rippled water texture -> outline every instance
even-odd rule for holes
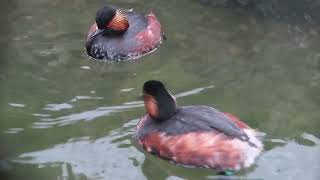
[[[105,1],[21,0],[5,0],[0,7],[1,30],[0,39],[0,168],[0,179],[16,180],[21,179],[59,179],[157,179],[161,180],[200,179],[221,179],[214,170],[178,166],[147,154],[138,147],[133,138],[134,127],[144,111],[141,99],[141,86],[148,79],[158,79],[164,81],[173,94],[178,96],[179,105],[208,105],[235,114],[251,126],[265,133],[265,150],[255,166],[237,173],[231,179],[294,179],[315,180],[320,179],[320,51],[319,24],[312,14],[305,14],[306,21],[296,22],[289,18],[278,18],[251,12],[245,1],[239,7],[215,5],[213,1],[189,0],[165,1],[161,0],[147,1],[130,0],[108,1],[119,6],[144,11],[152,10],[158,17],[168,38],[158,50],[133,62],[119,63],[103,63],[89,59],[85,54],[84,45],[85,36],[97,10]]]

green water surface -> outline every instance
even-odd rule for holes
[[[234,179],[320,179],[320,47],[319,26],[295,25],[269,18],[263,18],[250,14],[239,14],[227,8],[206,6],[195,0],[120,0],[116,1],[62,0],[5,0],[0,7],[1,32],[0,37],[0,179],[19,180],[106,179],[119,180],[126,179],[175,180],[186,179],[191,180],[224,178],[212,170],[179,166],[157,158],[144,152],[136,145],[133,136],[135,126],[144,110],[141,100],[141,86],[146,80],[155,79],[163,81],[173,94],[177,95],[178,105],[208,105],[234,114],[254,128],[266,133],[264,141],[265,150],[253,167],[234,174]],[[168,38],[157,51],[133,62],[119,63],[107,63],[91,60],[85,54],[84,46],[86,33],[93,22],[96,10],[108,2],[126,8],[147,12],[151,10],[157,15]]]

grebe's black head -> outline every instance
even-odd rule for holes
[[[176,101],[174,97],[168,92],[162,82],[154,80],[146,81],[143,87],[143,94],[145,107],[147,112],[153,119],[160,120],[164,120],[168,119],[175,114],[176,110]]]
[[[146,82],[145,83],[143,87],[143,90],[144,92],[150,94],[148,95],[156,96],[162,93],[166,93],[168,91],[165,88],[165,87],[162,82],[155,80],[150,80]]]
[[[96,13],[96,17],[95,20],[99,30],[110,30],[118,33],[122,33],[126,31],[128,29],[129,25],[127,16],[124,13],[121,9],[117,9],[110,6],[106,6],[102,8]]]
[[[113,8],[109,6],[106,6],[97,11],[95,20],[98,27],[98,28],[102,30],[102,29],[106,29],[108,24],[109,24],[115,15],[116,13],[116,9]]]

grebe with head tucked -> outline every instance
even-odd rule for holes
[[[147,151],[160,157],[174,162],[180,164],[201,167],[212,168],[221,171],[231,170],[236,171],[251,166],[256,158],[261,152],[263,148],[261,141],[257,137],[257,132],[234,116],[229,113],[221,112],[211,107],[205,106],[178,106],[174,97],[166,90],[164,85],[159,81],[152,80],[146,82],[143,87],[143,93],[145,108],[147,113],[141,118],[137,126],[136,133],[136,137],[139,144]]]
[[[133,59],[141,56],[153,50],[158,47],[162,40],[161,26],[155,15],[152,13],[145,15],[141,13],[132,11],[115,8],[110,6],[107,6],[100,9],[96,14],[95,23],[91,27],[87,36],[86,45],[86,51],[89,56],[98,59],[114,60],[129,59]]]

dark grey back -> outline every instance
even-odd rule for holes
[[[164,132],[169,135],[177,135],[191,132],[204,131],[211,131],[220,132],[232,138],[236,138],[247,141],[248,139],[247,135],[227,116],[223,113],[211,107],[207,106],[183,106],[178,108],[176,114],[169,119],[164,121],[150,120],[145,123],[143,127],[139,130],[138,134],[138,138],[142,138],[144,136],[153,132]]]

